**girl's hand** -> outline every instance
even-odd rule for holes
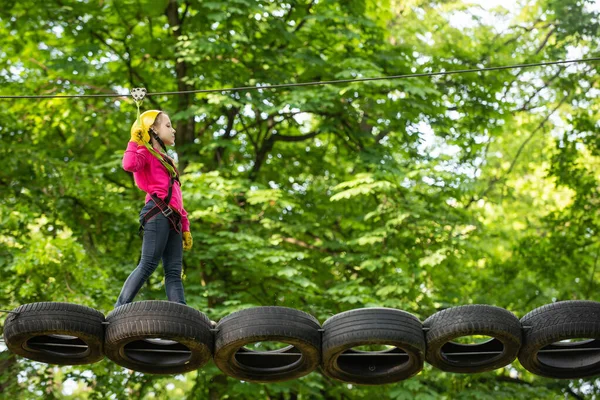
[[[193,239],[190,231],[184,231],[182,235],[183,241],[183,250],[187,251],[191,250],[193,243]]]
[[[134,125],[131,130],[131,136],[130,141],[133,142],[137,143],[139,145],[144,145],[144,141],[149,141],[149,135],[147,132],[144,136],[144,134],[141,128]]]

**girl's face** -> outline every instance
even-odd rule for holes
[[[163,141],[165,145],[170,146],[174,145],[175,141],[175,135],[176,131],[173,128],[169,116],[161,112],[152,127],[161,140]]]

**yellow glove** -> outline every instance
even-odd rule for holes
[[[191,250],[193,243],[193,239],[190,231],[184,231],[182,235],[183,235],[183,250],[187,250],[185,251]]]
[[[131,136],[130,141],[133,142],[137,143],[139,145],[143,145],[143,136],[142,131],[140,128],[134,129],[136,128],[132,128],[131,131]]]
[[[131,140],[129,141],[135,142],[139,145],[144,145],[144,142],[150,142],[149,128],[152,126],[160,112],[159,110],[148,110],[141,114],[137,120],[132,124],[131,129]]]
[[[148,142],[150,138],[148,133],[144,134],[142,128],[136,124],[134,122],[134,124],[131,129],[131,137],[130,141],[135,142],[139,145],[144,145],[144,141]]]

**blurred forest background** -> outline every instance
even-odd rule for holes
[[[142,108],[166,110],[177,126],[177,151],[186,207],[190,214],[195,248],[184,256],[186,301],[216,321],[236,310],[264,304],[300,308],[321,320],[346,310],[372,306],[399,308],[424,319],[445,307],[481,303],[504,307],[520,317],[536,307],[558,300],[600,300],[600,159],[598,63],[589,62],[524,69],[310,87],[147,97]],[[421,0],[178,0],[3,0],[0,12],[0,95],[127,94],[132,87],[144,87],[150,92],[224,88],[428,72],[600,56],[599,5],[590,0],[511,0],[501,1]],[[101,98],[0,100],[0,303],[3,310],[38,301],[67,301],[110,312],[124,281],[138,261],[142,241],[137,235],[137,216],[145,198],[120,163],[137,110],[130,97]],[[213,364],[182,376],[152,376],[126,370],[107,360],[90,366],[57,367],[13,357],[0,342],[0,391],[3,398],[103,399],[107,398],[230,399],[463,399],[600,398],[600,379],[565,381],[535,377],[515,362],[502,370],[474,375],[448,374],[427,366],[417,377],[392,385],[367,387],[335,382],[316,372],[297,380],[278,384],[250,384],[224,376]],[[135,300],[165,299],[161,266]]]

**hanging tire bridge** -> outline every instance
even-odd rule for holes
[[[574,379],[600,375],[600,301],[561,301],[536,308],[519,319],[507,309],[488,305],[467,305],[440,310],[422,322],[409,312],[390,308],[359,308],[334,315],[321,324],[313,315],[295,309],[275,306],[257,307],[237,311],[215,322],[193,307],[166,301],[140,301],[121,306],[106,315],[92,308],[69,303],[47,302],[25,304],[11,311],[4,324],[4,341],[10,352],[32,360],[57,365],[82,365],[95,363],[106,357],[124,368],[151,374],[180,374],[199,369],[212,360],[223,373],[231,377],[250,382],[280,382],[298,378],[317,370],[338,381],[368,385],[389,384],[407,379],[419,373],[427,363],[443,371],[468,374],[490,371],[505,367],[517,359],[526,370],[540,376],[561,379]],[[474,342],[472,338],[484,338]]]

